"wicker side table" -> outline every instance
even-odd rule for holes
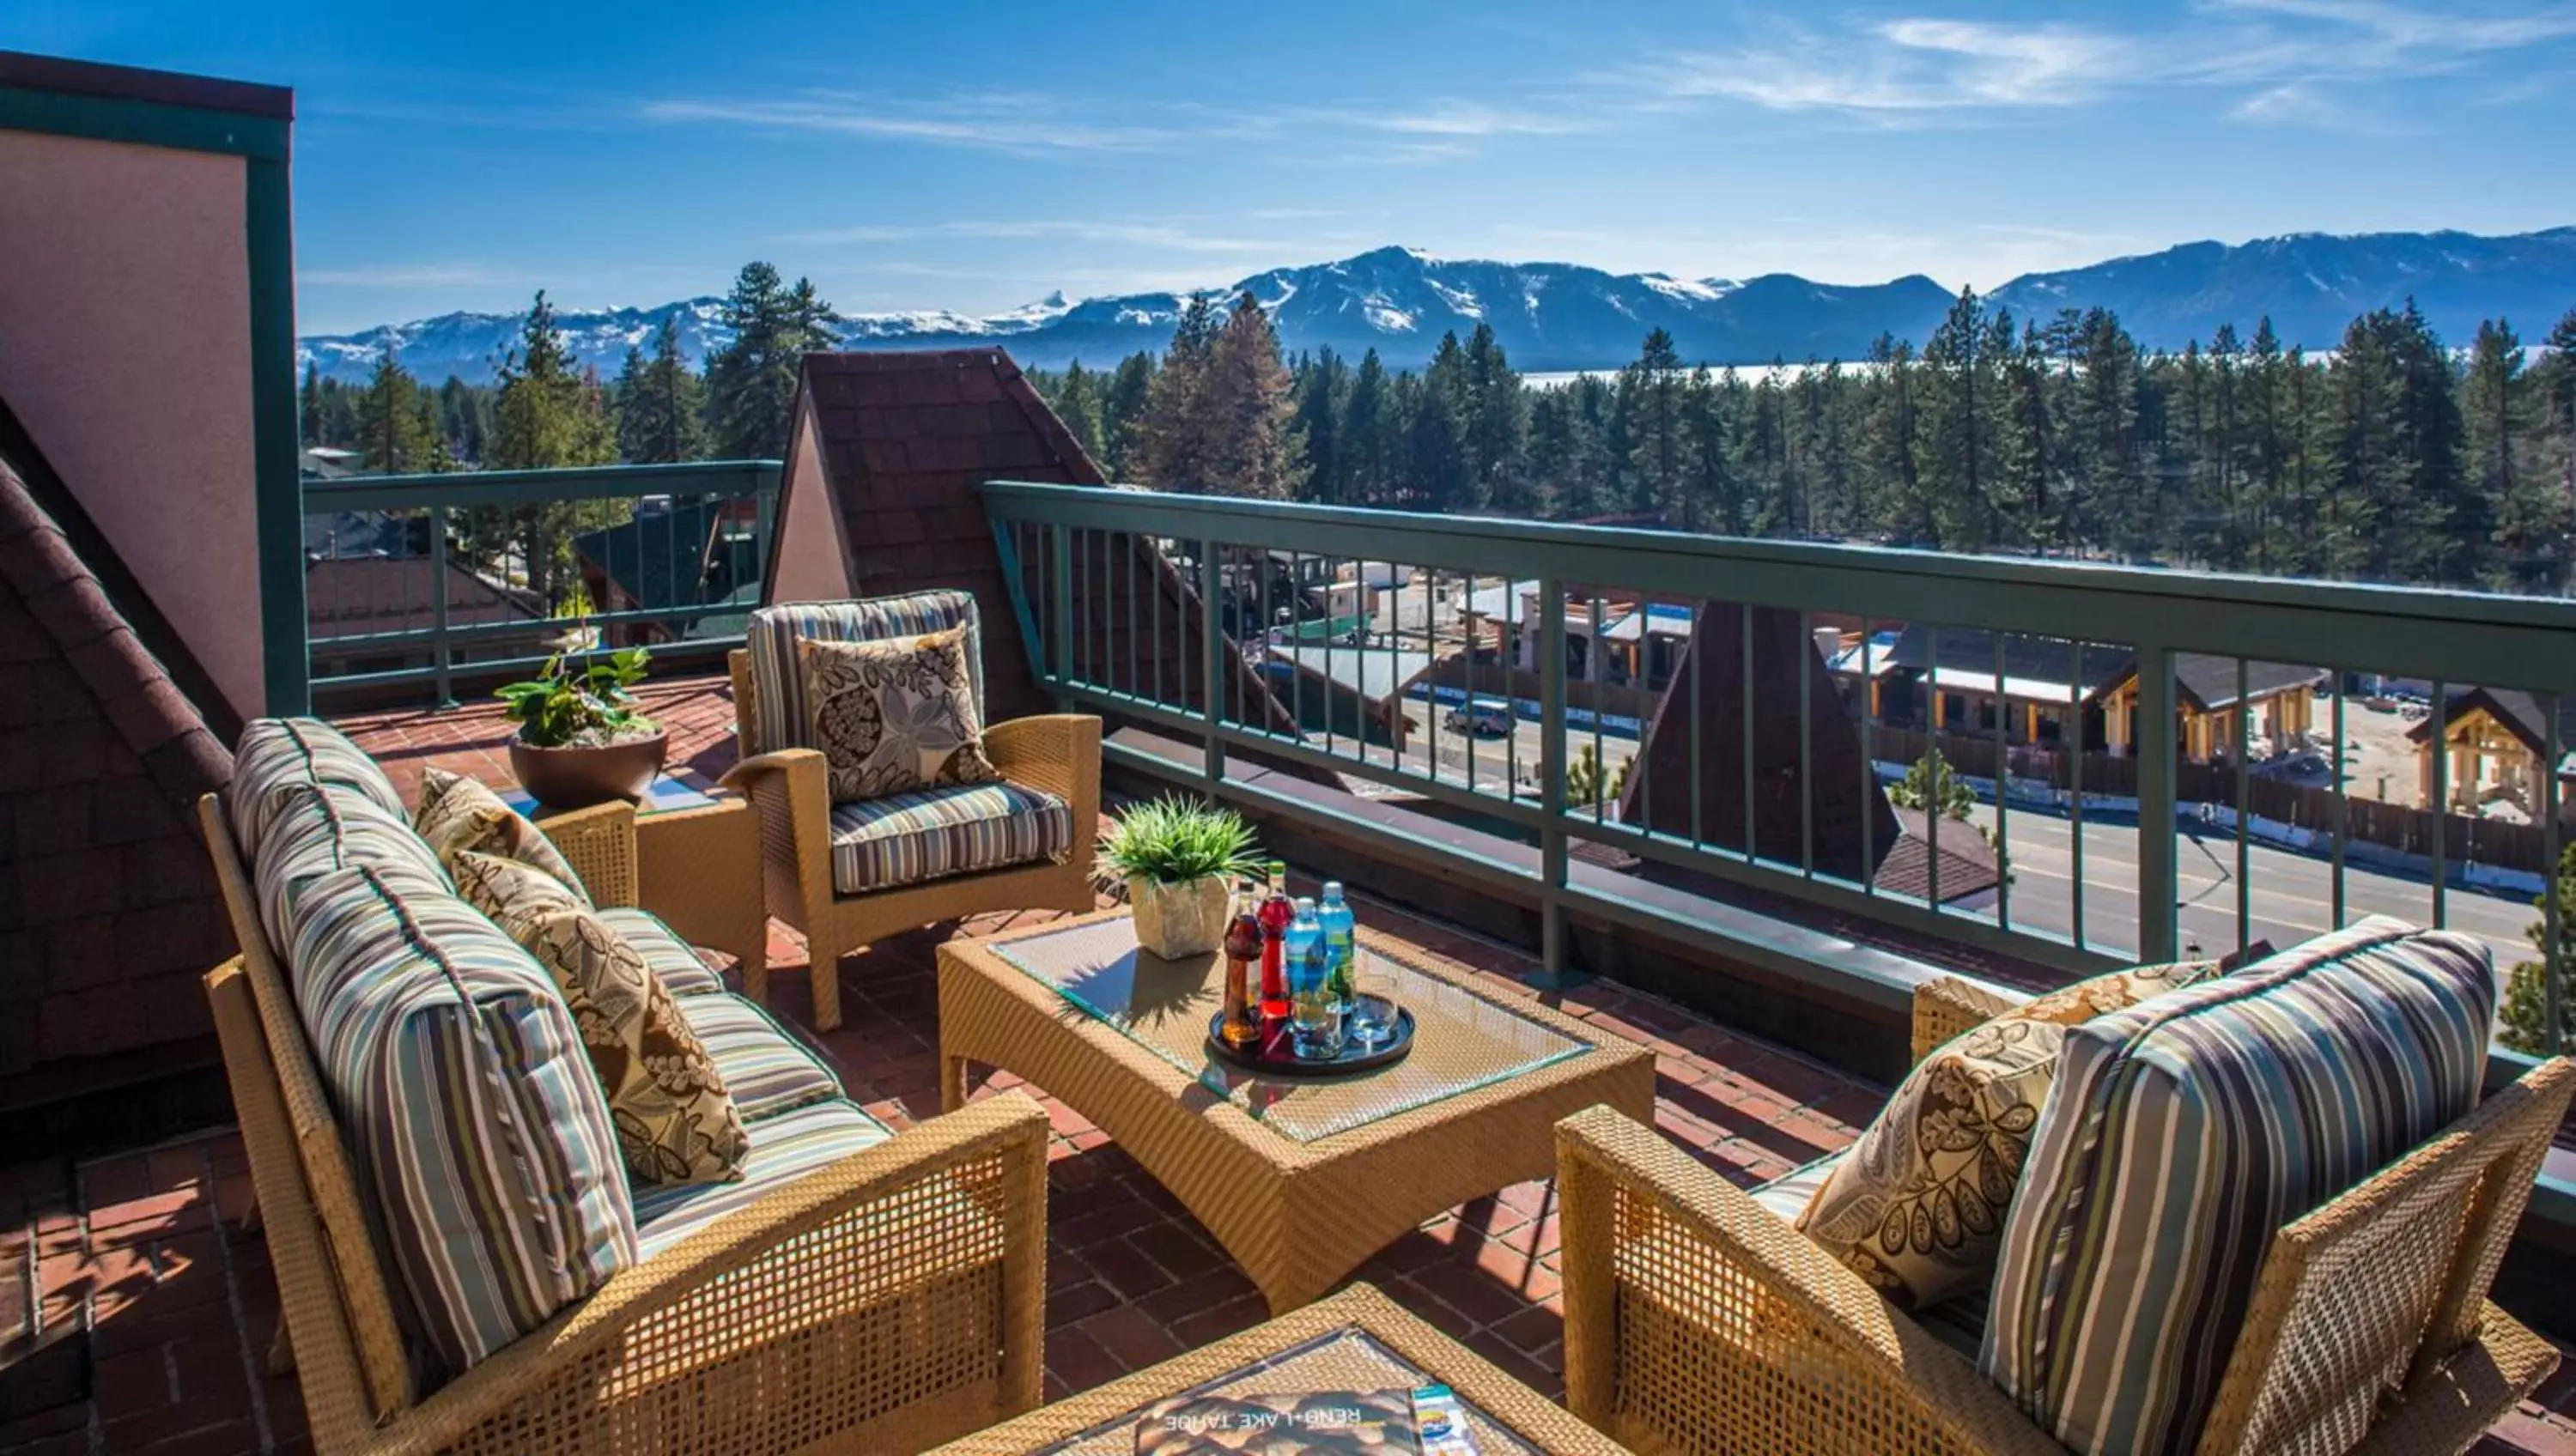
[[[765,897],[759,815],[750,800],[736,796],[714,798],[663,780],[684,803],[666,808],[618,804],[560,814],[535,809],[535,817],[605,904],[633,904],[651,911],[685,941],[733,953],[740,963],[746,994],[766,1006],[768,923]],[[631,863],[634,883],[607,883],[595,877],[606,872],[620,880]],[[607,852],[603,858],[586,847],[596,839]],[[628,858],[623,836],[632,833],[632,856]]]
[[[1185,1394],[1250,1395],[1403,1388],[1434,1382],[1448,1385],[1460,1398],[1480,1456],[1626,1456],[1626,1449],[1408,1312],[1371,1286],[1362,1284],[1254,1328],[935,1449],[933,1456],[1133,1456],[1135,1421],[1155,1402]]]

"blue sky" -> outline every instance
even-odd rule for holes
[[[299,92],[296,178],[300,328],[328,332],[460,308],[516,308],[540,285],[569,305],[645,304],[715,290],[754,256],[813,277],[840,309],[1000,311],[1042,296],[1219,284],[1269,266],[1321,261],[1392,241],[1452,256],[1566,259],[1610,268],[1738,277],[1779,270],[1850,283],[1920,271],[1954,287],[2206,237],[2448,227],[2504,233],[2576,222],[2576,4],[2563,0],[2200,0],[2182,5],[1550,3],[1217,5],[629,3],[228,4],[213,0],[12,0],[0,13],[0,46],[289,84]]]

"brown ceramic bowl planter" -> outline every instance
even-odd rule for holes
[[[668,733],[658,732],[599,745],[536,746],[514,737],[509,744],[512,767],[520,786],[547,809],[572,810],[618,800],[637,801],[644,795],[667,761]]]

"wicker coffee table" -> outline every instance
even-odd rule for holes
[[[1336,1296],[1133,1375],[937,1448],[933,1456],[1134,1456],[1136,1419],[1159,1400],[1187,1394],[1244,1396],[1410,1388],[1437,1381],[1458,1394],[1479,1456],[1626,1456],[1625,1449],[1407,1312],[1369,1285],[1355,1285]]]
[[[1246,1073],[1213,1061],[1204,1050],[1205,1029],[1221,1002],[1221,957],[1168,961],[1138,952],[1126,911],[1109,911],[986,939],[952,942],[939,947],[943,1104],[961,1105],[971,1062],[1020,1074],[1084,1114],[1168,1188],[1240,1262],[1277,1314],[1321,1296],[1372,1254],[1427,1218],[1469,1199],[1554,1171],[1553,1123],[1574,1111],[1605,1102],[1644,1122],[1653,1116],[1654,1062],[1646,1048],[1601,1035],[1524,997],[1479,986],[1467,973],[1399,940],[1363,927],[1359,951],[1389,965],[1397,998],[1416,1018],[1414,1049],[1401,1063],[1341,1078],[1288,1080]]]

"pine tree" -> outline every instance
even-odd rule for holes
[[[578,374],[554,322],[554,310],[540,290],[519,339],[499,367],[494,430],[487,446],[488,463],[495,468],[552,468],[610,464],[616,457],[615,441],[595,374]],[[551,603],[570,566],[570,536],[579,525],[610,523],[571,504],[557,503],[515,509],[505,552],[515,555],[529,587]]]
[[[1216,465],[1210,397],[1219,321],[1210,297],[1200,293],[1189,300],[1176,324],[1174,336],[1152,378],[1135,453],[1138,481],[1155,489],[1187,493],[1211,493]]]
[[[309,360],[299,393],[299,418],[301,444],[307,448],[323,445],[321,387],[317,363]]]
[[[774,267],[762,261],[744,265],[720,310],[722,324],[733,332],[733,341],[709,356],[705,383],[714,447],[727,458],[779,458],[785,453],[803,355],[831,348],[834,313],[805,278],[787,287]]]
[[[1646,336],[1638,359],[1622,371],[1618,392],[1626,413],[1625,451],[1634,508],[1663,512],[1686,532],[1700,530],[1696,515],[1697,500],[1684,487],[1690,473],[1684,417],[1684,390],[1687,382],[1673,338],[1659,327]]]
[[[1489,324],[1480,321],[1465,349],[1466,393],[1465,425],[1470,470],[1477,498],[1490,507],[1514,513],[1527,512],[1536,502],[1526,474],[1527,422],[1526,390]]]
[[[1144,426],[1156,370],[1155,360],[1149,352],[1140,351],[1123,360],[1111,378],[1103,400],[1102,414],[1103,466],[1110,479],[1121,481],[1142,480],[1145,471],[1138,457],[1138,443]]]
[[[1923,349],[1916,488],[1925,496],[1920,514],[1931,523],[1931,542],[1957,549],[1982,550],[1995,539],[1995,510],[1991,495],[1996,459],[1994,414],[2000,402],[1996,333],[1986,309],[1972,289],[1964,289]]]
[[[630,348],[613,392],[619,455],[629,463],[671,463],[702,458],[705,453],[705,396],[701,380],[688,368],[678,345],[676,317],[666,315],[656,330],[653,353],[649,361],[638,351]]]
[[[419,387],[389,346],[381,355],[359,410],[361,469],[380,475],[419,472],[429,469],[434,430],[425,424]]]
[[[1078,359],[1070,362],[1052,391],[1051,402],[1055,411],[1086,455],[1098,464],[1105,460],[1103,400],[1097,374],[1084,369]]]
[[[1342,421],[1341,501],[1353,504],[1370,505],[1383,503],[1389,496],[1390,440],[1393,434],[1393,400],[1390,379],[1375,348],[1366,350],[1354,374]]]
[[[1893,536],[1900,545],[1936,542],[1938,529],[1930,503],[1921,490],[1917,470],[1919,452],[1918,373],[1911,345],[1883,333],[1870,350],[1872,404],[1864,427],[1863,470],[1876,478],[1874,507],[1868,512],[1872,526]]]
[[[1351,388],[1350,367],[1328,347],[1311,360],[1303,360],[1295,373],[1295,427],[1303,443],[1310,468],[1305,487],[1305,498],[1336,504],[1348,499],[1348,453],[1341,426]]]

